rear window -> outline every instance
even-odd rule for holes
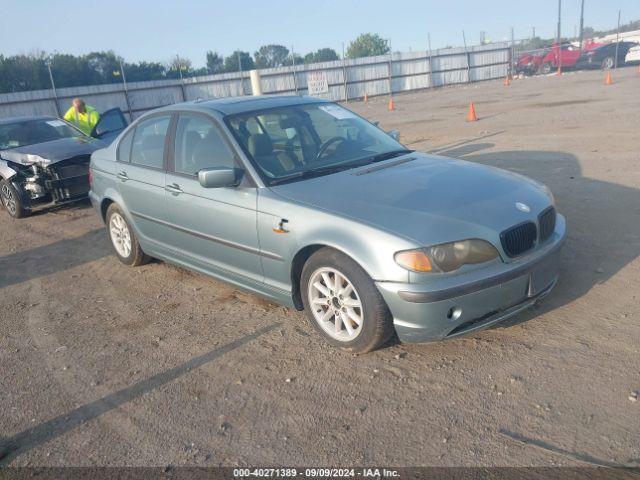
[[[164,162],[164,150],[166,135],[171,118],[171,116],[158,116],[142,121],[136,128],[133,137],[133,143],[130,158],[130,163],[155,168],[163,168]]]

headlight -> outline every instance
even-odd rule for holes
[[[499,257],[498,251],[487,241],[476,239],[470,239],[417,249],[398,252],[394,256],[396,263],[408,270],[416,272],[450,272],[459,269],[462,265],[483,263]]]

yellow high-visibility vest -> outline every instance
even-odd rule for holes
[[[98,122],[100,117],[98,112],[92,107],[86,104],[84,113],[77,112],[73,106],[66,112],[63,118],[68,122],[74,125],[87,135],[90,135],[94,127]]]

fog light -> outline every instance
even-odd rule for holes
[[[459,307],[453,307],[448,311],[447,316],[447,318],[453,321],[459,320],[462,314],[462,309]]]

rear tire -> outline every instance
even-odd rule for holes
[[[544,75],[550,74],[552,70],[552,64],[548,62],[545,63],[540,66],[540,73]]]
[[[133,267],[142,265],[147,263],[151,260],[142,250],[135,234],[122,210],[117,204],[112,203],[107,210],[106,219],[108,234],[115,252],[119,260],[126,265]]]
[[[11,183],[6,180],[0,180],[0,197],[3,205],[11,217],[18,219],[23,218],[29,215],[29,210],[25,208],[20,195]]]
[[[329,248],[322,248],[311,255],[303,267],[300,288],[306,313],[316,330],[332,345],[354,353],[365,353],[376,349],[388,341],[394,331],[391,313],[371,278],[358,264],[345,254]]]
[[[611,70],[615,65],[615,61],[614,57],[609,56],[605,58],[604,58],[601,66],[603,71],[604,70]]]

